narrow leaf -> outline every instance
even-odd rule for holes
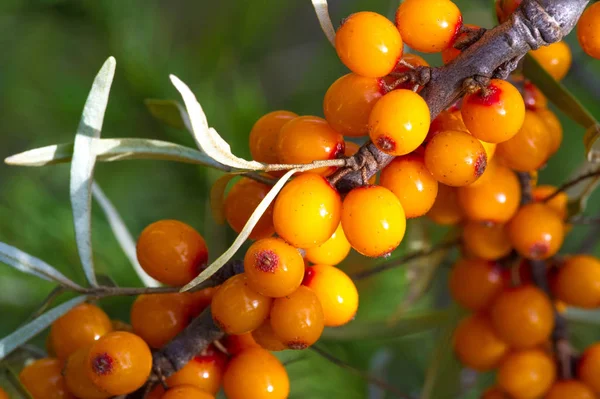
[[[589,162],[596,163],[600,163],[600,124],[596,124],[588,129],[584,137],[584,143],[586,150],[587,158]]]
[[[96,77],[93,84],[84,108],[82,116],[75,139],[73,156],[71,166],[70,191],[76,239],[78,251],[87,280],[93,286],[97,286],[94,267],[91,238],[91,191],[96,155],[93,149],[93,139],[100,137],[105,112],[117,62],[113,57],[109,57]]]
[[[567,320],[571,322],[576,322],[588,324],[596,327],[600,326],[600,311],[595,309],[591,310],[576,308],[569,307],[564,315]]]
[[[58,144],[34,149],[10,156],[5,159],[5,163],[9,165],[20,166],[42,166],[60,163],[68,162],[71,160],[73,153],[73,143],[69,143],[65,144]]]
[[[161,286],[159,282],[155,280],[146,273],[138,262],[136,252],[136,245],[132,236],[120,215],[114,206],[95,181],[92,187],[92,192],[94,197],[102,209],[117,240],[121,248],[129,260],[139,278],[146,287],[156,287]]]
[[[56,320],[74,307],[84,302],[88,298],[85,296],[78,296],[54,308],[0,340],[0,360],[2,360],[9,354],[17,348],[24,344],[51,325]]]
[[[154,117],[161,122],[167,125],[178,129],[192,131],[190,120],[184,107],[179,102],[171,100],[147,99],[144,101],[146,106]]]
[[[59,283],[61,286],[70,288],[76,290],[83,290],[83,288],[65,276],[56,269],[45,262],[18,249],[5,243],[0,242],[0,262],[7,264],[22,272],[34,275],[45,280]]]
[[[225,198],[225,193],[228,183],[236,176],[231,174],[226,175],[222,176],[213,183],[210,193],[210,200],[211,212],[217,224],[223,225],[226,221],[224,204]]]
[[[335,30],[332,23],[329,13],[327,0],[311,0],[314,8],[320,25],[322,30],[330,43],[335,47]]]
[[[586,209],[589,198],[600,183],[600,176],[595,176],[573,186],[566,190],[569,201],[567,205],[568,217],[578,216],[583,213]],[[598,165],[585,161],[572,176],[574,178],[585,175],[598,169]]]

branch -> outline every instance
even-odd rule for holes
[[[578,184],[590,178],[600,176],[600,169],[598,169],[582,175],[575,178],[571,180],[566,182],[556,189],[554,192],[544,199],[544,203],[549,201],[561,193]]]

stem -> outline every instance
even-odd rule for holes
[[[533,196],[532,191],[533,191],[531,174],[528,172],[516,172],[521,189],[521,200],[520,205],[522,206],[533,202]]]

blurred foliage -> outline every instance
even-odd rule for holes
[[[286,108],[300,114],[322,115],[322,98],[330,83],[346,72],[322,34],[308,0],[235,2],[132,0],[4,0],[0,2],[0,89],[0,158],[34,147],[72,141],[92,79],[103,61],[111,54],[117,58],[117,69],[103,130],[103,137],[140,137],[168,140],[193,146],[193,139],[184,132],[162,126],[151,117],[144,105],[144,98],[179,99],[168,78],[172,72],[188,83],[202,104],[210,122],[230,143],[235,154],[248,158],[247,137],[252,124],[265,112]],[[98,165],[95,177],[120,212],[135,237],[148,224],[161,218],[175,218],[187,222],[205,234],[214,259],[235,237],[227,227],[214,224],[208,202],[210,187],[220,173],[187,165],[163,162],[139,161]],[[0,239],[49,262],[79,283],[84,281],[76,250],[68,192],[68,165],[26,169],[0,165]],[[443,373],[435,384],[451,375],[463,398],[474,398],[494,377],[464,371],[459,375],[448,366],[453,362],[446,318],[440,318],[441,336],[433,331],[385,340],[372,340],[366,330],[363,339],[349,343],[326,341],[323,347],[355,368],[378,375],[412,397],[417,397],[433,371],[427,368],[434,355]],[[380,398],[391,397],[310,351],[303,353],[284,353],[292,378],[293,398]],[[0,336],[4,336],[26,321],[54,285],[0,266]],[[382,321],[397,316],[408,286],[414,282],[405,269],[400,268],[360,282],[361,302],[358,321]],[[140,285],[97,205],[93,215],[93,239],[98,272],[109,276],[122,286]],[[559,184],[573,174],[584,159],[583,130],[560,114],[566,136],[561,149],[539,176],[542,184]],[[585,57],[572,34],[568,40],[574,52],[574,67],[564,82],[597,118],[600,114],[598,75],[600,63]],[[392,17],[398,1],[382,0],[331,0],[330,9],[334,22],[358,10],[373,10]],[[449,305],[445,281],[448,265],[441,264],[428,294],[419,298],[409,312]],[[457,1],[467,21],[491,28],[495,22],[490,0]],[[112,317],[128,320],[129,298],[116,298],[102,302]],[[576,226],[565,246],[565,252],[576,251],[594,227]],[[577,321],[575,343],[600,339],[599,331]],[[346,263],[349,271],[361,270],[373,263],[355,254]],[[589,201],[588,214],[600,213],[598,193]],[[428,233],[438,238],[443,232],[428,227]],[[439,64],[439,56],[427,57],[433,64]],[[403,246],[394,256],[407,251]]]

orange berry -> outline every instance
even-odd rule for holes
[[[481,399],[510,399],[507,394],[502,391],[499,387],[494,386],[489,388],[485,391],[481,397]]]
[[[600,380],[598,376],[600,372],[600,343],[596,343],[586,348],[581,357],[578,366],[577,374],[581,382],[585,384],[593,390],[596,394],[600,394]]]
[[[524,285],[516,287],[507,288],[497,296],[490,308],[491,321],[499,337],[513,347],[518,348],[524,348],[533,347],[543,343],[549,338],[554,326],[554,315],[552,303],[545,293],[532,285]]]
[[[51,327],[50,334],[53,349],[59,359],[64,360],[70,355],[79,349],[87,346],[101,337],[113,330],[111,321],[107,314],[101,309],[94,305],[85,303],[75,307],[54,322]]]
[[[458,202],[457,192],[456,188],[447,186],[439,183],[438,188],[438,192],[434,204],[427,214],[427,216],[436,223],[442,225],[454,225],[460,222],[465,217],[462,209]]]
[[[497,375],[497,382],[500,387],[515,399],[535,399],[540,397],[548,391],[554,382],[556,374],[556,367],[553,360],[544,352],[539,349],[530,349],[509,354],[503,361],[499,368]]]
[[[191,318],[194,318],[201,314],[211,303],[214,295],[219,288],[220,287],[216,286],[203,289],[198,291],[192,292],[187,293],[187,299],[189,307]]]
[[[590,388],[581,382],[576,380],[562,380],[554,383],[546,395],[545,399],[594,399],[597,397]]]
[[[271,325],[274,332],[289,349],[304,349],[315,343],[320,337],[324,327],[324,315],[322,306],[317,295],[309,288],[305,286],[301,286],[293,293],[285,297],[274,299],[270,314],[271,320]]]
[[[587,54],[593,58],[600,59],[600,33],[597,28],[600,26],[600,5],[594,3],[584,11],[577,25],[577,37],[580,45]]]
[[[428,212],[434,204],[438,190],[438,183],[426,166],[423,157],[412,154],[396,158],[387,166],[381,171],[380,184],[394,193],[398,198],[405,212],[407,218],[413,218],[421,216]]]
[[[553,290],[556,298],[572,306],[584,308],[595,308],[600,306],[600,260],[590,255],[577,255],[567,258],[562,264],[554,282]]]
[[[433,176],[441,183],[451,186],[463,186],[468,185],[476,181],[485,171],[487,164],[487,155],[483,147],[479,141],[468,133],[460,131],[443,131],[434,136],[428,143],[425,152],[425,164]]]
[[[244,268],[247,279],[248,286],[253,290],[265,296],[272,297],[280,297],[288,295],[294,292],[301,284],[304,274],[304,261],[298,250],[279,238],[267,238],[256,242],[248,249],[244,258]]]
[[[430,112],[427,104],[422,97],[410,90],[399,89],[390,92],[383,96],[375,105],[369,117],[369,134],[372,141],[380,150],[392,155],[402,155],[410,153],[419,147],[426,138],[430,123]]]
[[[561,41],[549,45],[540,47],[538,50],[530,51],[530,53],[553,78],[560,81],[565,77],[569,70],[572,62],[572,55],[568,43]]]
[[[277,141],[277,136],[282,127],[289,121],[299,116],[293,112],[285,111],[273,111],[262,116],[254,125],[249,136],[249,148],[253,159],[259,162],[270,164],[277,164],[279,161],[277,157],[276,147]]]
[[[507,231],[513,247],[523,256],[529,259],[547,259],[556,254],[562,245],[564,238],[564,226],[561,217],[552,209],[548,206],[542,203],[533,203],[521,207],[507,226]]]
[[[332,327],[340,326],[349,322],[353,319],[358,309],[359,299],[357,288],[350,277],[342,271],[334,266],[322,265],[315,265],[306,269],[303,285],[312,289],[317,296],[323,308],[324,320],[325,326]]]
[[[518,8],[522,1],[523,0],[495,0],[496,12],[499,22],[502,23],[508,20],[509,16]]]
[[[325,95],[323,104],[324,114],[326,119],[332,128],[346,136],[358,137],[368,135],[368,123],[369,115],[374,105],[385,93],[380,79],[365,77],[350,73],[338,79],[331,85]]]
[[[532,194],[534,201],[539,202],[543,202],[549,207],[555,211],[560,215],[561,219],[566,219],[567,215],[568,196],[565,192],[561,192],[548,201],[545,201],[545,199],[554,193],[557,189],[557,187],[549,185],[542,185],[533,188]]]
[[[451,46],[455,40],[462,26],[462,16],[460,11],[456,5],[451,1],[447,0],[405,0],[400,6],[396,13],[396,25],[402,37],[406,44],[415,50],[426,53],[434,53],[439,52]]]
[[[228,334],[241,334],[250,332],[259,326],[267,319],[272,302],[271,298],[262,295],[253,290],[248,283],[246,274],[242,273],[228,279],[219,289],[215,294],[212,301],[211,308],[213,319],[218,326]]]
[[[270,319],[267,319],[263,324],[252,332],[252,336],[258,345],[263,348],[270,351],[280,351],[288,349],[287,345],[276,335],[271,325]]]
[[[541,117],[544,122],[547,129],[547,133],[550,138],[550,155],[552,155],[558,151],[562,143],[563,137],[563,129],[560,121],[554,112],[548,109],[541,109],[536,111],[537,115]]]
[[[165,392],[165,390],[161,383],[157,383],[152,389],[144,399],[161,399]]]
[[[0,387],[0,399],[10,399],[7,393]]]
[[[137,297],[132,306],[130,314],[131,322],[134,333],[142,338],[151,348],[160,348],[170,341],[188,325],[191,319],[191,314],[187,294],[175,294],[157,294],[141,295]]]
[[[331,237],[324,243],[317,247],[310,248],[305,250],[305,259],[315,264],[319,264],[336,265],[342,262],[347,256],[350,251],[351,247],[344,233],[341,223]]]
[[[114,395],[123,395],[133,392],[142,386],[149,377],[152,366],[152,355],[148,346],[141,338],[133,334],[125,332],[113,332],[104,336],[92,344],[86,360],[86,369],[90,378],[99,389]]]
[[[267,185],[248,178],[242,178],[233,186],[225,198],[224,207],[224,212],[228,223],[235,232],[240,233],[254,211],[259,204],[270,191],[271,187]],[[256,225],[253,229],[249,238],[255,240],[272,236],[274,232],[272,217],[273,207],[269,206]]]
[[[489,307],[494,299],[501,293],[506,284],[500,266],[495,262],[478,259],[462,259],[455,263],[450,273],[449,282],[450,293],[455,301],[465,308],[475,311],[484,309]]]
[[[191,386],[214,395],[219,391],[227,359],[226,355],[210,347],[201,355],[195,357],[191,360],[182,368],[166,380],[167,385],[171,387],[184,386]]]
[[[456,355],[465,366],[478,371],[488,371],[497,367],[508,350],[507,344],[500,339],[495,333],[488,316],[481,314],[474,314],[463,319],[458,326],[454,333],[453,345]]]
[[[525,105],[528,110],[538,111],[540,110],[547,109],[548,101],[544,95],[534,84],[529,81],[525,81],[524,86],[523,97]]]
[[[470,221],[463,226],[462,235],[462,242],[467,252],[478,258],[489,260],[493,260],[501,258],[509,254],[512,250],[512,246],[505,230],[504,225],[498,224],[490,224],[473,221]]]
[[[426,144],[436,135],[441,132],[450,130],[461,131],[470,133],[467,128],[465,124],[460,110],[444,110],[432,121],[429,130],[428,135],[424,144]]]
[[[198,275],[206,265],[208,258],[208,249],[202,236],[189,225],[175,220],[162,220],[151,224],[144,229],[137,242],[137,257],[143,269],[151,276],[164,284],[176,286],[185,285]]]
[[[463,52],[452,45],[442,51],[442,60],[445,66],[446,65],[453,61],[459,55]],[[475,29],[480,29],[480,26],[475,25],[471,24],[464,24],[464,28]],[[467,35],[466,32],[458,34],[456,40],[464,39]]]
[[[62,369],[62,362],[55,358],[44,358],[35,361],[22,369],[19,375],[19,379],[21,383],[33,399],[64,399],[62,398],[74,399],[74,397],[67,389],[65,381],[61,373]]]
[[[224,375],[223,382],[223,388],[228,399],[287,399],[290,387],[289,378],[284,367],[278,359],[266,350],[258,348],[252,348],[244,351],[233,357],[230,361]]]
[[[427,67],[430,65],[423,58],[413,53],[408,53],[403,55],[401,62],[398,63],[390,75],[381,78],[386,85],[388,85],[383,87],[388,91],[393,88],[394,90],[401,89],[413,90],[416,84],[409,79],[401,83],[398,82],[398,74],[410,71],[418,67]],[[416,92],[420,92],[423,86],[419,86]]]
[[[251,348],[258,348],[261,346],[254,340],[252,333],[243,333],[245,334],[234,335],[230,335],[226,336],[225,341],[225,345],[227,352],[231,355],[235,355],[246,349]]]
[[[194,386],[190,385],[179,385],[171,388],[162,395],[161,399],[214,399],[214,396]]]
[[[341,221],[344,232],[352,247],[363,255],[371,257],[379,257],[391,253],[400,243],[403,239],[406,227],[406,218],[401,204],[397,197],[389,190],[380,186],[362,186],[354,189],[348,193],[343,203]]]
[[[483,141],[493,143],[500,143],[508,140],[517,134],[523,124],[525,117],[525,104],[519,91],[509,82],[497,79],[492,79],[488,87],[475,93],[466,95],[463,100],[461,111],[464,123],[474,137]]]
[[[343,21],[335,36],[335,47],[340,60],[353,72],[362,76],[375,78],[384,76],[390,73],[395,67],[402,55],[403,49],[403,43],[399,32],[389,20],[382,15],[372,12],[359,12],[351,15]]]
[[[63,374],[68,391],[79,398],[86,399],[103,399],[112,396],[106,392],[101,391],[92,381],[88,373],[86,362],[89,350],[89,346],[80,348],[74,353],[70,355],[65,364]]]

